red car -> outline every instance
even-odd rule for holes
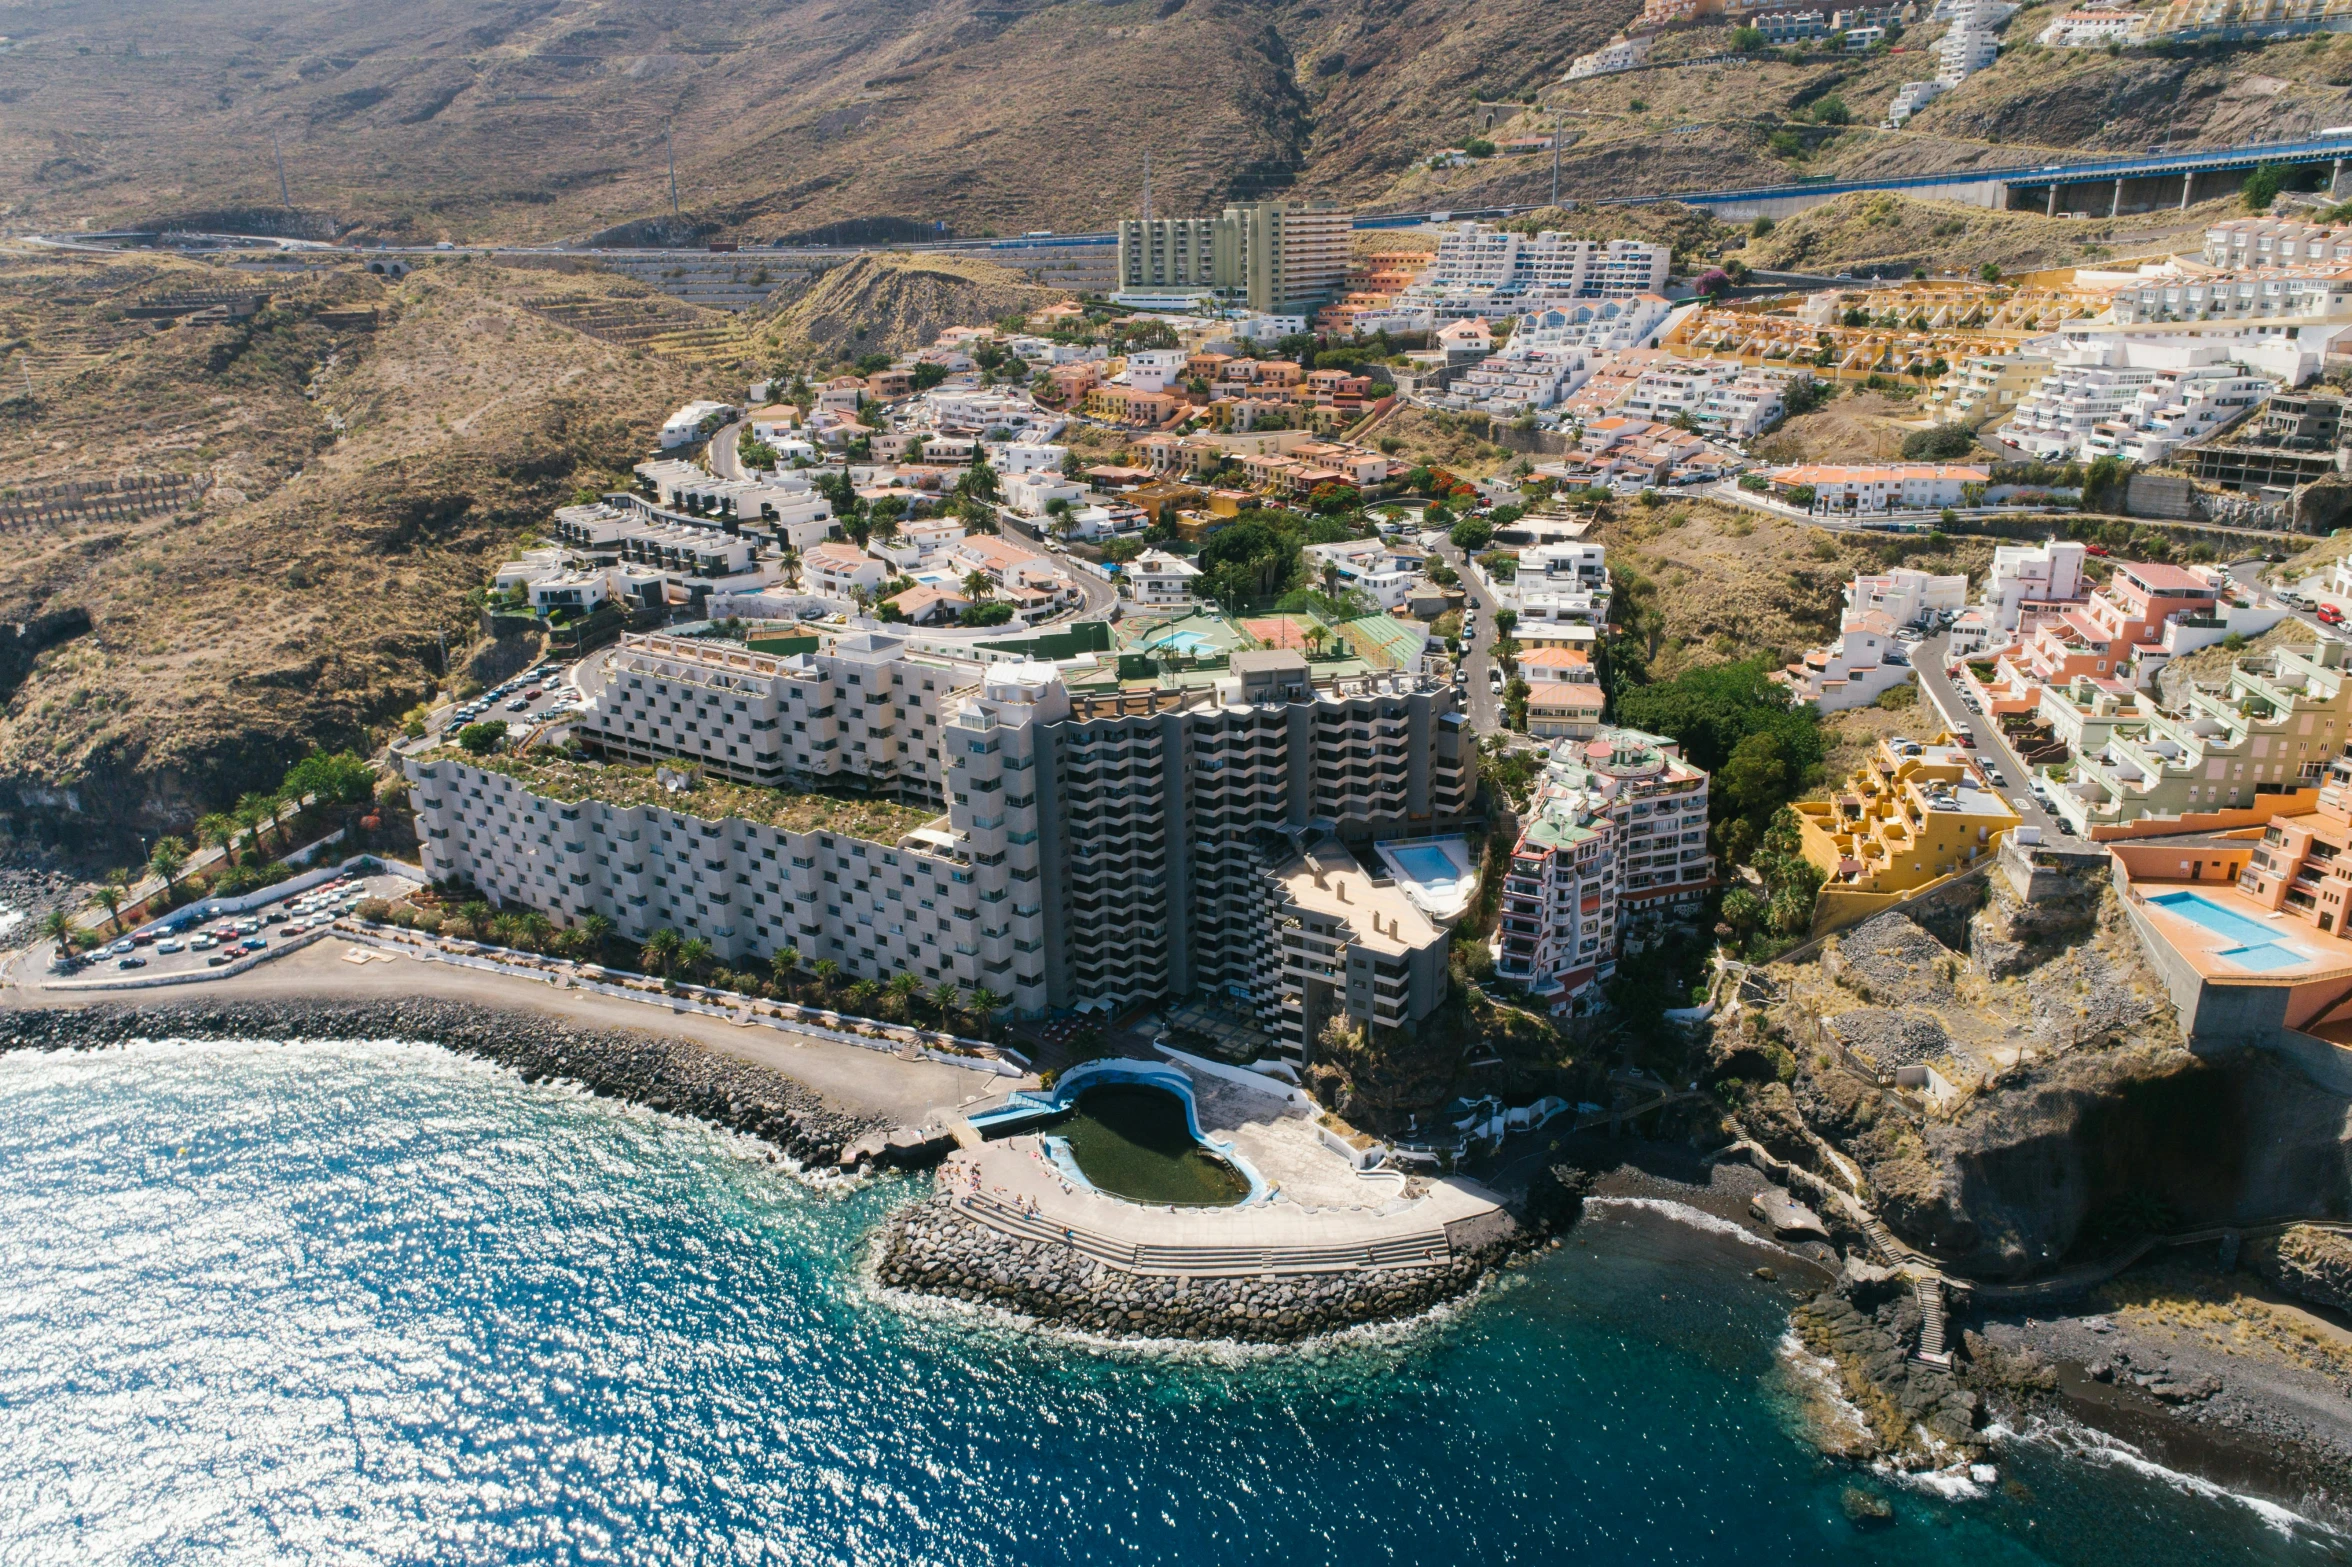
[[[2342,624],[2345,619],[2343,611],[2333,603],[2321,603],[2316,611],[2316,618],[2323,624],[2332,626]]]

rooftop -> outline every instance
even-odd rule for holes
[[[1279,874],[1287,894],[1299,907],[1346,920],[1357,943],[1387,955],[1399,955],[1437,940],[1440,933],[1409,897],[1395,885],[1379,886],[1344,851],[1334,849],[1317,849],[1304,852]]]
[[[734,818],[758,822],[789,832],[830,831],[888,845],[939,817],[937,811],[851,793],[758,788],[704,776],[689,791],[675,791],[658,782],[656,767],[579,761],[549,753],[498,753],[478,758],[451,747],[440,747],[418,759],[421,763],[453,762],[508,776],[537,794],[565,803],[593,800],[620,807],[652,807],[708,821]]]

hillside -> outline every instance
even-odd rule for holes
[[[83,608],[95,627],[41,654],[0,711],[0,805],[15,830],[60,828],[94,838],[185,824],[192,813],[274,780],[310,743],[357,743],[426,694],[445,645],[461,658],[474,635],[466,600],[492,562],[578,488],[603,482],[643,454],[646,430],[698,383],[693,370],[657,354],[585,336],[544,313],[553,296],[599,297],[608,280],[506,272],[467,262],[424,268],[392,289],[352,269],[330,269],[277,288],[272,307],[245,322],[154,326],[123,316],[141,301],[224,288],[238,277],[199,265],[0,256],[11,333],[81,332],[79,356],[35,371],[36,398],[0,404],[0,480],[18,496],[128,476],[185,475],[189,488],[168,508],[86,501],[7,525],[12,548],[0,563],[0,621]],[[336,325],[372,309],[375,331]]]
[[[1061,291],[1030,285],[1009,269],[956,257],[884,254],[866,255],[822,273],[807,289],[754,330],[776,355],[794,363],[824,364],[870,353],[901,354],[930,344],[945,327],[986,323],[1034,310],[1065,296]]]
[[[1421,151],[1460,133],[1473,97],[1529,93],[1635,13],[1632,0],[1566,8],[1528,0],[1341,0],[1302,6],[1251,0],[1020,0],[1016,3],[790,0],[755,9],[697,0],[428,0],[395,9],[348,0],[132,0],[102,9],[78,0],[30,0],[9,9],[10,50],[0,56],[0,198],[15,223],[57,229],[132,221],[333,227],[419,239],[573,237],[669,214],[664,125],[673,126],[685,230],[774,237],[859,218],[947,222],[963,233],[1101,225],[1140,196],[1147,152],[1160,210],[1186,211],[1306,179],[1318,189],[1369,195]],[[295,215],[281,211],[271,138],[282,145]]]
[[[0,194],[13,224],[50,230],[138,222],[412,239],[761,238],[855,232],[869,238],[1100,227],[1139,202],[1148,155],[1157,209],[1196,212],[1234,198],[1289,190],[1372,208],[1540,200],[1551,186],[1549,158],[1503,158],[1432,172],[1427,154],[1475,135],[1566,128],[1562,194],[1589,197],[1879,170],[1913,172],[2052,155],[2288,135],[2351,119],[2352,37],[2161,54],[2042,50],[2028,42],[2052,8],[2031,7],[2012,22],[2000,62],[1895,133],[1875,129],[1898,85],[1928,72],[1936,27],[1915,27],[1893,54],[1689,63],[1727,47],[1719,26],[1667,35],[1655,69],[1564,84],[1563,69],[1635,15],[1633,0],[1567,8],[1531,0],[1132,0],[835,4],[790,0],[752,11],[701,0],[429,0],[395,9],[342,0],[123,0],[21,0],[0,65]],[[1842,128],[1814,112],[1833,96],[1852,113]],[[679,216],[672,222],[668,156],[675,147]],[[273,144],[283,152],[289,206],[281,202]]]

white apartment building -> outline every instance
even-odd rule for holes
[[[1806,372],[1770,373],[1750,369],[1708,389],[1691,416],[1701,430],[1724,440],[1741,441],[1751,440],[1784,415],[1788,386],[1794,381],[1812,379]]]
[[[2287,320],[2352,316],[2352,262],[2293,265],[2272,262],[2254,264],[2244,271],[2131,283],[2115,291],[2110,319],[2117,325],[2216,320]]]
[[[1465,221],[1442,233],[1431,268],[1399,297],[1403,304],[1430,309],[1441,319],[1470,317],[1499,318],[1591,298],[1620,298],[1662,293],[1671,267],[1671,247],[1632,240],[1590,241],[1548,230],[1532,236]]]
[[[2082,10],[2065,12],[2049,22],[2035,38],[2044,47],[2065,48],[2087,48],[2131,44],[2141,37],[2148,24],[2148,13],[2125,9],[2109,10]]]
[[[689,445],[704,438],[702,424],[710,418],[732,418],[737,411],[732,405],[719,402],[698,400],[689,402],[668,416],[659,432],[658,445],[665,450]]]
[[[1654,40],[1649,34],[1637,37],[1616,39],[1600,49],[1573,58],[1564,79],[1570,81],[1634,70],[1647,63]]]
[[[2143,465],[2165,461],[2181,445],[2212,436],[2250,415],[2266,401],[2274,388],[2268,377],[2230,373],[2232,366],[2214,372],[2186,371],[2165,375],[2139,392],[2118,418],[2100,423],[2080,448],[2086,461],[2111,454]]]
[[[1706,843],[1708,774],[1683,760],[1674,741],[1630,730],[1605,729],[1590,740],[1566,740],[1554,746],[1507,867],[1494,946],[1497,975],[1562,1008],[1583,1008],[1615,973],[1618,959],[1662,923],[1696,918],[1714,878]]]
[[[2352,263],[2352,228],[2317,225],[2283,218],[2264,217],[2226,220],[2213,225],[2204,235],[2202,259],[2210,266],[2235,272],[2272,267],[2306,267]]]
[[[829,542],[816,545],[802,553],[799,570],[805,590],[833,599],[848,601],[861,591],[872,595],[891,575],[884,561],[847,542]]]
[[[2005,634],[2030,631],[2042,620],[2084,603],[2088,592],[2082,569],[2088,551],[2083,543],[2052,538],[2037,545],[1996,545],[1990,570],[1978,602],[1986,612],[1991,629]]]
[[[1137,605],[1144,608],[1185,607],[1193,601],[1196,581],[1203,574],[1190,561],[1158,550],[1147,550],[1121,569],[1120,582]]]
[[[1885,691],[1910,680],[1913,672],[1896,633],[1898,623],[1884,611],[1867,610],[1845,614],[1840,636],[1827,647],[1810,650],[1798,661],[1772,672],[1771,678],[1788,688],[1793,703],[1813,702],[1824,715],[1872,704]]]
[[[1401,607],[1426,585],[1426,559],[1418,549],[1399,548],[1385,539],[1375,538],[1305,546],[1302,552],[1310,576],[1319,582],[1330,578],[1341,592],[1361,592],[1388,611]]]
[[[989,461],[1002,478],[1037,472],[1059,473],[1068,454],[1067,446],[1046,442],[1025,442],[991,443],[986,448]]]
[[[763,661],[739,650],[636,645],[590,742],[622,760],[691,758],[709,775],[749,761],[753,788],[660,790],[641,771],[595,776],[533,758],[434,756],[409,760],[428,873],[470,882],[503,906],[534,906],[567,923],[601,913],[634,940],[664,927],[704,938],[730,966],[763,962],[787,944],[863,979],[902,974],[997,992],[1026,1014],[1206,993],[1255,1013],[1294,1063],[1309,1057],[1327,1020],[1407,1030],[1445,996],[1445,931],[1356,893],[1335,837],[1366,842],[1454,830],[1475,792],[1475,745],[1443,684],[1397,676],[1319,689],[1298,653],[1244,652],[1213,691],[1072,697],[1051,664],[1014,661],[977,668],[914,657],[897,638],[846,638],[830,655]],[[805,797],[757,787],[760,769],[790,771],[794,754],[837,764],[839,780],[945,803],[944,814],[885,843],[822,828]]]
[[[1842,593],[1845,614],[1886,613],[1894,627],[1925,626],[1960,611],[1966,604],[1968,580],[1965,574],[1930,574],[1904,566],[1886,572],[1857,574]]]
[[[1968,505],[1970,488],[1988,484],[1990,469],[1931,463],[1898,463],[1877,465],[1810,464],[1778,470],[1768,475],[1771,486],[1782,493],[1809,488],[1814,496],[1810,509],[1815,512],[1879,514],[1894,510],[1931,510]]]

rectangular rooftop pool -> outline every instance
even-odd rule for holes
[[[2178,891],[2150,897],[2149,903],[2234,941],[2249,946],[2267,944],[2279,933],[2277,926],[2248,918],[2220,906],[2194,892]]]

